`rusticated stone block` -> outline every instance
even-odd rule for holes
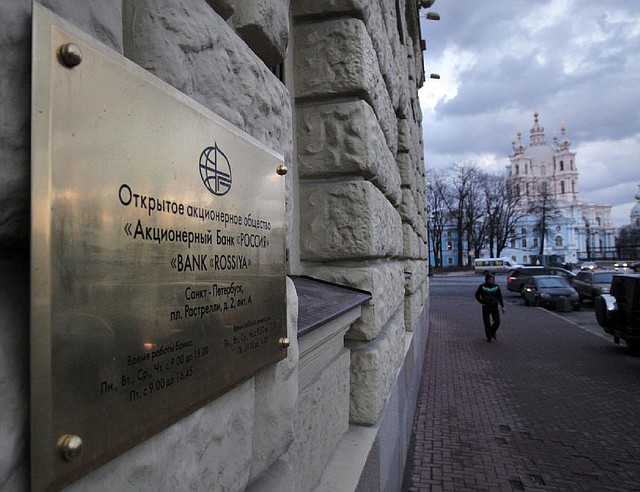
[[[123,6],[125,55],[163,80],[285,156],[285,162],[291,162],[292,135],[291,110],[288,91],[282,84],[242,41],[219,15],[215,14],[204,2],[195,2],[188,0],[124,0]]]
[[[369,343],[357,342],[347,342],[347,346],[351,349],[350,418],[351,423],[363,425],[373,425],[377,420],[383,407],[386,403],[403,359],[405,346],[404,307],[397,310],[381,332],[377,339]]]
[[[428,246],[426,242],[421,242],[420,247],[420,258],[426,260],[430,259],[429,258],[429,253]]]
[[[250,480],[252,480],[262,473],[284,453],[288,450],[295,437],[294,424],[296,416],[298,392],[298,369],[299,350],[297,337],[298,299],[293,281],[288,276],[286,280],[287,304],[287,335],[291,344],[287,351],[287,358],[257,373],[255,377],[255,415],[253,431],[252,459]]]
[[[233,16],[233,22],[235,29],[248,46],[262,59],[267,66],[272,67],[281,63],[284,59],[289,39],[289,0],[236,0],[235,12]]]
[[[404,272],[411,274],[405,285],[405,294],[408,295],[412,294],[418,291],[423,282],[427,279],[428,273],[428,266],[426,261],[422,260],[403,260]]]
[[[421,240],[411,225],[407,223],[402,223],[403,239],[403,247],[402,258],[419,258],[420,252],[420,244]]]
[[[422,240],[422,241],[426,242],[427,240],[428,233],[426,216],[420,214],[416,214],[415,219],[414,227],[417,233]]]
[[[417,291],[409,295],[405,296],[404,312],[405,324],[405,329],[408,333],[414,331],[416,324],[424,305],[424,298],[422,295],[420,290]]]
[[[398,118],[398,153],[405,152],[411,152],[413,145],[413,141],[411,137],[411,130],[409,121],[405,118]]]
[[[407,188],[402,188],[402,202],[398,210],[402,219],[402,221],[410,224],[416,226],[418,221],[418,213],[414,197],[411,189]],[[420,230],[415,231],[420,235]]]
[[[298,410],[296,422],[296,439],[287,456],[295,471],[295,491],[305,492],[314,490],[319,481],[326,466],[334,452],[338,443],[348,429],[349,417],[349,382],[350,352],[343,348],[330,365],[323,369],[311,383],[301,391],[298,403]]]
[[[122,24],[122,0],[89,1],[85,0],[39,0],[39,3],[46,7],[59,16],[77,26],[88,34],[119,52],[122,52],[123,43]],[[30,5],[31,1],[26,3]]]
[[[362,20],[350,18],[296,26],[294,32],[296,49],[294,53],[296,98],[317,100],[330,98],[359,96],[366,100],[373,108],[380,123],[389,149],[395,155],[397,147],[397,120],[382,76],[371,40]]]
[[[297,141],[297,152],[300,177],[305,178],[326,178],[343,175],[360,175],[367,179],[371,179],[394,205],[398,205],[401,199],[400,176],[393,156],[387,145],[382,131],[371,106],[364,101],[357,101],[304,107],[298,110],[296,115]]]
[[[396,161],[399,172],[401,179],[401,185],[405,187],[410,187],[414,184],[415,180],[415,169],[414,162],[412,159],[411,154],[407,153],[398,153],[396,156]]]
[[[403,11],[400,12],[401,19],[397,19],[396,5],[392,2],[381,2],[377,3],[366,0],[333,0],[323,1],[301,0],[292,0],[292,10],[294,17],[303,18],[311,18],[317,16],[325,16],[330,13],[334,17],[346,15],[363,19],[373,44],[381,74],[385,80],[392,104],[397,113],[411,114],[401,109],[407,107],[407,95],[413,87],[409,87],[409,81],[407,64],[406,49],[400,42],[400,34],[397,29],[398,25],[406,26]],[[402,30],[403,38],[408,40],[408,34],[405,26]]]
[[[347,182],[311,183],[303,184],[301,191],[301,218],[300,225],[301,247],[301,257],[305,260],[336,260],[374,258],[399,255],[402,250],[402,237],[400,216],[391,204],[374,185],[366,181],[351,181]]]
[[[368,304],[362,306],[362,316],[356,320],[347,333],[344,339],[353,340],[371,340],[375,339],[393,314],[401,307],[404,300],[404,266],[399,262],[383,262],[366,264],[360,267],[332,266],[327,265],[305,268],[305,274],[323,280],[371,292],[372,298]]]

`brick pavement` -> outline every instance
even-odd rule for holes
[[[431,300],[430,332],[422,383],[403,491],[431,491],[594,490],[640,490],[640,359],[626,349],[585,331],[553,314],[542,310],[509,305],[496,343],[490,344],[485,340],[478,305],[470,299],[443,300],[435,298]]]

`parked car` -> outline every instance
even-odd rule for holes
[[[640,262],[638,262],[631,265],[631,269],[635,272],[640,272]]]
[[[474,272],[479,273],[491,272],[492,273],[505,273],[513,269],[521,266],[515,261],[509,258],[478,258],[474,260],[473,266]]]
[[[510,271],[507,277],[507,291],[516,292],[523,295],[524,286],[527,280],[533,276],[544,275],[552,275],[561,277],[571,281],[575,275],[571,272],[562,268],[556,267],[534,266],[525,266]]]
[[[572,283],[573,287],[577,290],[581,302],[585,300],[585,299],[593,301],[597,296],[609,293],[610,286],[614,276],[618,272],[603,270],[580,270],[576,275]]]
[[[580,264],[580,270],[592,270],[598,268],[598,264],[592,261],[586,261]]]
[[[615,343],[620,343],[620,339],[624,340],[631,349],[640,349],[640,274],[625,274],[615,275],[612,281],[610,292],[597,297],[595,301],[595,312],[598,323],[606,333],[613,335]]]
[[[525,306],[537,306],[555,308],[564,298],[568,301],[571,308],[578,309],[580,305],[578,293],[571,285],[568,280],[560,276],[549,275],[531,276],[524,285],[523,295]]]

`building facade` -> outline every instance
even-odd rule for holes
[[[635,198],[637,202],[632,209],[630,213],[630,226],[640,227],[640,182],[638,186],[639,191],[636,193]]]
[[[613,257],[615,242],[615,231],[611,219],[611,205],[588,203],[580,200],[579,175],[576,153],[571,151],[571,143],[567,137],[566,128],[562,126],[559,138],[554,137],[552,145],[547,144],[545,132],[539,121],[539,116],[536,111],[528,147],[522,143],[522,135],[518,132],[517,140],[513,144],[513,150],[507,172],[518,194],[522,197],[522,209],[527,210],[544,196],[548,197],[550,215],[544,240],[544,255],[556,255],[560,263],[575,264],[582,260]],[[539,252],[542,232],[537,230],[538,216],[525,215],[516,228],[515,237],[503,254],[522,264],[528,264]]]
[[[322,486],[332,490],[399,490],[425,354],[428,296],[424,161],[418,89],[424,84],[419,10],[434,1],[398,0],[290,0],[41,0],[44,7],[192,99],[281,156],[286,166],[286,241],[288,358],[264,369],[221,396],[65,486],[66,490],[226,490],[310,491]],[[0,416],[0,489],[10,491],[27,490],[39,464],[29,457],[30,409],[43,397],[29,377],[30,302],[30,202],[31,40],[32,0],[0,3],[0,39],[6,51],[0,71],[2,106],[0,141],[3,171],[0,175],[0,401],[3,411]],[[326,284],[368,292],[367,300],[345,308],[331,317],[307,320],[326,310],[314,309]]]
[[[611,258],[615,257],[615,231],[611,219],[611,205],[584,202],[580,199],[579,172],[576,153],[572,151],[565,127],[561,128],[560,137],[554,137],[551,145],[547,143],[545,132],[539,121],[539,114],[535,112],[533,126],[530,130],[530,140],[528,145],[523,144],[521,131],[517,133],[517,138],[512,144],[514,153],[509,156],[510,163],[507,167],[507,175],[521,201],[519,206],[522,216],[518,221],[508,245],[499,256],[510,258],[520,264],[531,264],[541,261],[552,261],[562,264],[576,264],[580,261]],[[442,244],[443,267],[457,265],[457,231],[451,227],[445,227]],[[540,207],[542,198],[546,198],[546,232],[544,236],[539,228],[539,214],[527,213],[533,207]],[[468,251],[463,251],[463,258],[467,261],[472,261]],[[541,244],[544,239],[543,260],[539,258]]]

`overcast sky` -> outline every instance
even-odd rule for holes
[[[422,107],[426,166],[433,168],[447,168],[451,163],[473,162],[495,171],[504,170],[513,151],[511,143],[519,130],[523,135],[523,144],[529,146],[529,130],[533,125],[533,113],[538,110],[540,123],[545,129],[547,143],[552,145],[554,134],[560,136],[560,127],[565,126],[579,171],[580,199],[586,202],[613,204],[612,218],[616,227],[629,223],[629,212],[634,204],[640,178],[640,0],[493,0],[482,2],[475,0],[437,0],[429,11],[440,13],[441,21],[422,20],[422,32],[426,42],[424,61],[427,79],[419,94]],[[428,79],[430,73],[440,73],[441,80]]]

